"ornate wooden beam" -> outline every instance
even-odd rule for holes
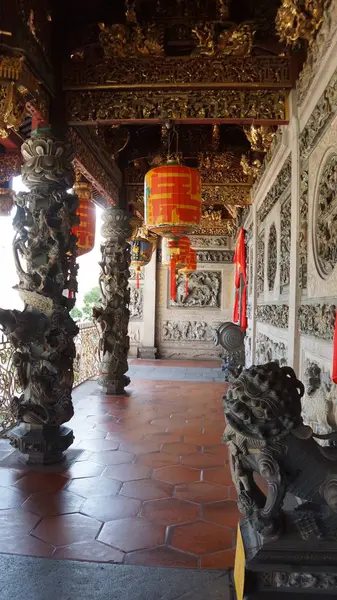
[[[159,123],[166,119],[172,119],[177,122],[191,123],[213,123],[254,124],[275,125],[288,123],[287,98],[287,92],[283,90],[242,90],[238,89],[220,90],[204,90],[190,89],[177,91],[161,90],[142,90],[124,91],[106,90],[70,91],[66,93],[67,109],[67,120],[72,125],[88,125],[96,123],[104,124],[125,123]]]
[[[74,60],[65,65],[63,81],[65,90],[133,89],[179,89],[184,88],[231,89],[235,88],[254,89],[258,88],[277,89],[290,89],[294,81],[292,62],[290,57],[268,56],[247,56],[243,58],[234,56],[216,57],[194,56],[181,58],[166,57],[132,58],[134,59],[111,58],[105,61],[89,62]]]

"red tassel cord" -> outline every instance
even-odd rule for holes
[[[332,375],[332,379],[335,384],[337,384],[337,313],[336,311],[336,316],[334,333],[333,352],[333,360]]]
[[[185,275],[185,296],[187,297],[189,293],[189,279],[188,275]]]

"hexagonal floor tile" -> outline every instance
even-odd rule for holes
[[[162,482],[149,479],[134,481],[124,483],[122,488],[120,492],[121,495],[142,500],[147,500],[171,497],[173,489],[172,486]]]
[[[54,546],[63,546],[78,542],[86,542],[93,541],[96,537],[102,524],[97,520],[87,516],[78,513],[44,518],[37,526],[32,533],[36,537]]]
[[[15,487],[29,493],[38,493],[55,492],[59,491],[67,485],[68,479],[63,476],[56,473],[41,473],[31,472],[21,478],[15,483]]]
[[[231,549],[233,546],[233,533],[232,529],[226,528],[215,524],[199,521],[197,522],[173,527],[170,533],[170,545],[175,548],[198,555],[208,554],[223,550]]]
[[[206,503],[215,502],[228,499],[228,490],[227,488],[206,482],[195,482],[193,483],[181,484],[176,487],[175,493],[175,497],[184,500],[201,503]]]
[[[134,454],[129,453],[116,450],[117,451],[95,452],[91,453],[91,461],[92,461],[105,466],[118,464],[131,463],[134,459]]]
[[[131,552],[137,550],[158,546],[164,543],[165,535],[165,527],[136,518],[114,521],[112,521],[104,525],[97,539],[104,543],[119,549],[125,552]]]
[[[129,452],[133,453],[137,455],[146,454],[160,451],[161,444],[157,442],[146,441],[142,441],[138,442],[127,441],[122,443],[120,447],[121,451]]]
[[[233,484],[229,466],[224,466],[226,467],[221,467],[203,470],[202,479],[209,482],[214,483],[221,485],[228,486],[232,486]]]
[[[70,466],[70,468],[63,475],[71,479],[92,477],[95,476],[100,476],[103,472],[106,466],[89,461],[84,461],[86,462],[80,461],[82,462],[76,462]]]
[[[0,539],[0,553],[4,553],[20,555],[40,557],[51,557],[54,551],[54,547],[30,535],[16,535],[9,538]]]
[[[190,444],[184,443],[176,443],[172,442],[174,443],[169,443],[163,444],[162,449],[161,447],[161,452],[167,454],[171,454],[175,456],[185,456],[196,452],[197,448],[196,446]]]
[[[83,448],[92,452],[109,451],[114,451],[118,449],[120,444],[119,442],[114,440],[100,439],[82,439],[75,445],[79,448]]]
[[[12,469],[10,469],[0,468],[0,486],[3,487],[10,486],[12,485],[19,479],[23,476],[23,472]]]
[[[0,487],[0,510],[7,509],[12,509],[20,507],[22,503],[26,500],[29,494],[19,489],[16,489],[12,487]]]
[[[67,559],[87,561],[118,563],[122,563],[124,558],[124,553],[97,541],[77,543],[57,548],[53,554],[53,558],[60,559]]]
[[[104,496],[116,494],[119,491],[121,484],[120,482],[101,476],[99,477],[92,477],[77,479],[72,480],[68,485],[67,490],[86,498],[94,496]]]
[[[105,477],[109,477],[116,480],[123,482],[145,479],[151,476],[151,468],[149,467],[137,464],[125,464],[121,465],[106,467],[103,473]]]
[[[145,465],[154,468],[158,468],[170,465],[179,464],[179,457],[166,454],[159,452],[156,453],[147,454],[137,457],[136,463],[139,464]]]
[[[139,500],[116,496],[105,496],[101,497],[90,498],[85,501],[81,509],[81,513],[92,517],[102,521],[107,521],[137,516],[141,508],[141,503]]]
[[[220,467],[224,467],[226,461],[221,457],[215,455],[198,452],[186,456],[182,456],[181,463],[186,466],[202,469]]]
[[[83,504],[84,500],[83,498],[70,492],[62,491],[56,494],[48,493],[39,493],[31,495],[22,506],[23,509],[31,511],[31,512],[41,516],[51,516],[78,512]]]
[[[1,534],[0,539],[17,536],[23,536],[29,534],[39,521],[40,517],[28,511],[24,511],[21,507],[16,509],[0,510],[0,528]]]
[[[175,466],[170,466],[161,468],[155,470],[153,474],[153,478],[162,481],[173,484],[177,484],[185,482],[196,481],[200,481],[201,470],[193,469],[183,466],[177,465]]]
[[[203,569],[209,569],[224,570],[230,569],[234,567],[235,557],[235,549],[219,552],[203,556],[201,556],[200,561],[200,567]]]
[[[197,520],[199,516],[199,505],[173,498],[169,498],[167,499],[157,500],[145,502],[143,508],[141,515],[144,518],[166,525],[171,525],[180,523],[184,523]]]
[[[222,502],[218,502],[204,505],[202,511],[202,520],[214,522],[218,524],[230,527],[236,528],[237,524],[241,517],[240,513],[238,510],[236,502],[229,500]]]
[[[198,564],[198,557],[164,546],[163,546],[152,549],[137,551],[126,555],[124,563],[132,565],[160,566],[186,568],[197,568]]]

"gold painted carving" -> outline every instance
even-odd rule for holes
[[[213,119],[218,119],[226,121],[249,119],[260,120],[286,121],[286,95],[284,91],[261,90],[242,91],[238,90],[205,91],[197,90],[181,92],[148,91],[106,91],[99,90],[93,91],[67,92],[67,106],[68,120],[72,125],[81,122],[89,123],[109,121],[114,122],[126,122],[130,120],[152,120],[172,119],[176,121],[190,119],[196,120]]]
[[[141,86],[145,88],[159,88],[203,85],[209,87],[249,87],[259,84],[263,86],[279,88],[290,88],[292,84],[290,57],[260,56],[250,56],[242,58],[232,56],[211,58],[206,56],[197,56],[180,58],[168,57],[128,58],[109,58],[109,60],[92,62],[72,61],[68,63],[64,76],[64,85],[65,89],[80,88],[93,88],[101,86],[115,88],[126,86]]]
[[[197,157],[199,162],[199,169],[202,181],[206,181],[209,183],[248,183],[248,178],[243,171],[240,165],[240,159],[231,152],[224,152],[220,153],[210,152],[198,153]]]
[[[281,40],[291,46],[296,46],[301,39],[306,40],[311,45],[315,39],[324,19],[324,14],[325,10],[330,4],[332,0],[282,0],[282,4],[278,11],[276,19],[276,29]]]
[[[50,99],[47,93],[42,87],[40,82],[30,70],[25,61],[24,56],[12,56],[0,55],[0,79],[5,83],[16,83],[16,89],[19,94],[16,98],[21,101],[22,97],[26,103],[27,113],[31,114],[35,111],[48,121],[49,111]],[[12,93],[16,96],[16,92]]]
[[[194,53],[209,56],[230,56],[245,57],[250,55],[252,50],[254,38],[254,32],[251,25],[243,23],[230,29],[224,29],[219,31],[218,23],[214,22],[197,23],[192,31],[197,41],[197,46]]]
[[[74,167],[80,171],[87,180],[91,182],[94,188],[98,191],[101,196],[109,205],[118,203],[119,193],[119,187],[110,174],[109,176],[88,147],[74,129],[70,128],[68,136],[75,152]]]
[[[0,184],[7,182],[14,176],[20,175],[21,170],[22,158],[21,153],[12,152],[8,153],[0,154]]]
[[[248,176],[254,179],[257,177],[262,165],[261,160],[258,158],[254,158],[254,159],[244,154],[241,157],[241,159],[240,164],[244,173]]]
[[[0,84],[0,137],[4,138],[8,137],[10,129],[17,129],[21,124],[24,118],[25,112],[25,101],[22,95],[18,91],[14,82]]]
[[[271,145],[273,138],[275,134],[275,129],[264,125],[258,126],[253,124],[249,127],[245,126],[244,131],[249,142],[251,146],[251,150],[255,152],[262,152],[264,153],[268,151]]]

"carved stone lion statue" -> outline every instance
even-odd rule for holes
[[[314,434],[311,428],[303,424],[301,412],[301,401],[304,391],[304,387],[290,367],[280,367],[275,361],[263,365],[253,366],[243,371],[233,383],[223,400],[224,410],[227,424],[224,434],[224,441],[228,444],[232,476],[238,495],[238,505],[241,512],[265,538],[276,538],[282,529],[283,521],[282,507],[285,496],[288,492],[312,506],[329,508],[332,514],[337,512],[337,466],[335,448],[320,446],[314,438],[334,439],[336,435],[319,436]],[[254,480],[254,471],[263,477],[269,487],[266,498]]]

